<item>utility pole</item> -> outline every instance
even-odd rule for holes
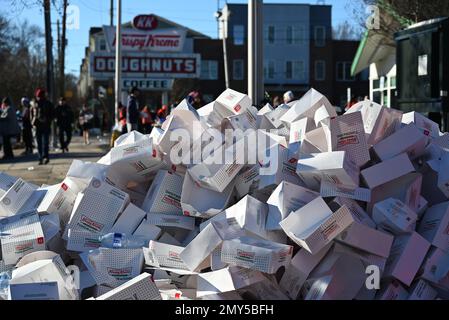
[[[43,3],[44,10],[45,28],[45,35],[46,57],[46,83],[49,100],[54,103],[55,98],[54,85],[54,80],[53,57],[52,46],[51,23],[51,7],[50,0],[44,0]]]
[[[113,19],[114,21],[114,0],[110,0],[110,26],[113,26],[114,24]]]
[[[56,41],[58,48],[58,61],[56,69],[56,74],[61,75],[61,24],[59,20],[59,18],[56,22],[56,37],[57,37]],[[59,87],[59,95],[61,95],[62,94],[61,87]],[[61,79],[58,79],[60,84]]]
[[[248,7],[248,93],[254,105],[258,105],[262,100],[264,96],[263,62],[263,0],[249,0]]]
[[[116,48],[115,71],[115,121],[116,125],[118,124],[119,110],[119,106],[121,99],[122,88],[121,87],[122,56],[121,51],[122,43],[121,20],[121,0],[117,0],[117,12],[116,35]]]
[[[223,12],[219,7],[217,11],[215,14],[217,21],[218,30],[220,30],[220,22],[221,24],[221,35],[218,31],[218,36],[222,38],[223,46],[224,72],[225,76],[225,85],[227,90],[230,87],[229,76],[228,60],[227,49],[227,29],[226,31],[229,13],[229,12],[227,8]]]
[[[62,36],[60,48],[60,53],[59,60],[60,58],[59,80],[59,84],[60,96],[65,96],[65,49],[67,44],[66,33],[67,12],[68,0],[63,0],[63,6],[62,27]]]

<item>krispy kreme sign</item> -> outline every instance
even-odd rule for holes
[[[122,74],[123,78],[139,79],[156,78],[198,78],[200,71],[200,55],[196,54],[188,54],[166,53],[168,54],[156,53],[130,52],[122,55]],[[95,53],[91,54],[90,75],[97,78],[109,78],[115,74],[115,56],[111,53]]]
[[[160,52],[179,52],[183,50],[186,35],[186,31],[181,29],[170,29],[146,31],[129,28],[124,28],[122,31],[122,51],[137,51]],[[103,28],[109,51],[114,51],[117,43],[115,27],[105,26]]]
[[[144,30],[147,31],[156,29],[158,26],[158,21],[157,17],[151,14],[149,15],[140,15],[136,16],[133,20],[133,27],[140,30]]]

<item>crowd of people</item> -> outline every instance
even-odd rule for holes
[[[140,107],[138,100],[140,93],[139,89],[135,87],[130,89],[127,104],[125,105],[120,104],[119,109],[119,122],[121,135],[135,130],[148,135],[154,127],[160,127],[172,110],[179,102],[175,102],[170,105],[163,105],[159,108],[152,108],[147,105]],[[194,106],[200,106],[200,95],[197,91],[193,91],[186,97],[189,103]]]
[[[72,126],[74,122],[74,113],[64,97],[60,98],[56,107],[47,99],[47,94],[45,89],[37,89],[34,96],[31,100],[26,97],[21,98],[19,109],[15,108],[11,101],[8,97],[3,98],[0,110],[0,144],[3,149],[3,155],[2,160],[10,160],[14,159],[13,146],[13,139],[23,142],[25,149],[24,154],[33,154],[35,146],[37,144],[38,157],[39,165],[48,164],[50,160],[49,152],[50,142],[50,136],[52,132],[52,124],[55,123],[59,137],[60,148],[62,152],[68,152],[72,136]]]

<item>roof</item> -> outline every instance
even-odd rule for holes
[[[385,35],[381,33],[371,30],[367,30],[364,35],[357,52],[352,65],[351,72],[353,76],[361,72],[366,69],[372,64],[384,59],[394,53],[396,49],[393,40]]]

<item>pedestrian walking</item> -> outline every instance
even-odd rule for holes
[[[22,139],[25,145],[25,150],[24,155],[33,154],[33,139],[31,119],[31,113],[30,108],[31,104],[28,98],[25,97],[21,99],[22,111]]]
[[[294,99],[294,95],[292,91],[288,91],[286,92],[285,92],[283,96],[284,104],[287,104],[293,101]]]
[[[128,101],[126,111],[126,115],[127,129],[128,133],[134,130],[138,130],[139,117],[140,117],[139,107],[137,99],[140,93],[140,92],[137,87],[133,87],[130,91],[128,98]]]
[[[7,97],[2,100],[2,104],[0,116],[0,132],[2,137],[3,143],[3,147],[4,155],[2,160],[10,160],[14,158],[11,140],[14,137],[20,134],[20,128],[17,120],[16,113],[16,109],[12,105],[10,99]]]
[[[129,131],[127,131],[126,116],[126,107],[120,103],[119,104],[119,119],[120,129],[121,135],[125,134]]]
[[[153,127],[153,123],[154,123],[149,106],[145,106],[142,111],[141,114],[141,121],[144,135],[145,134],[150,134]]]
[[[87,106],[87,104],[83,104],[82,110],[80,111],[79,118],[79,122],[83,133],[83,137],[85,145],[91,144],[90,143],[89,136],[89,132],[92,127],[92,123],[94,116]]]
[[[36,131],[36,137],[38,148],[39,161],[39,165],[48,164],[50,160],[49,157],[49,145],[50,141],[51,126],[53,118],[54,108],[52,103],[47,100],[46,93],[45,89],[37,89],[35,93],[36,99],[36,103],[31,110],[31,120],[32,124]]]
[[[68,148],[72,138],[72,125],[74,121],[74,116],[73,112],[71,108],[67,103],[65,97],[60,97],[58,105],[55,110],[55,115],[56,121],[58,128],[60,144],[62,152],[69,152],[69,148]]]

